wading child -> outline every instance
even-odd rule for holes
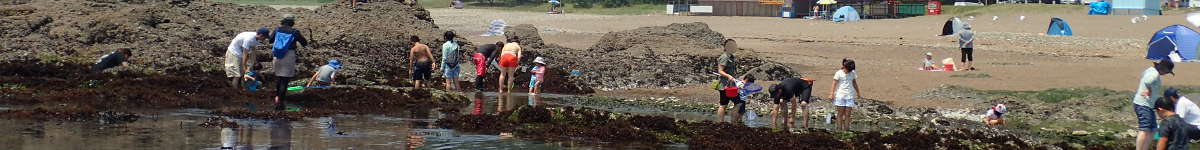
[[[546,64],[544,58],[540,57],[536,57],[534,61],[535,65],[531,70],[531,77],[529,85],[530,89],[530,95],[537,95],[541,93],[541,87],[545,78],[544,74],[547,69]]]
[[[1158,98],[1155,103],[1156,114],[1161,118],[1160,128],[1158,128],[1158,132],[1161,136],[1156,145],[1156,149],[1161,150],[1184,150],[1188,149],[1188,139],[1190,135],[1188,128],[1195,128],[1182,120],[1180,116],[1176,114],[1174,109],[1175,107],[1173,102],[1164,98]]]
[[[851,113],[856,105],[855,100],[863,98],[860,94],[857,82],[856,83],[857,75],[855,68],[855,63],[852,59],[846,58],[842,60],[842,69],[835,73],[832,89],[829,97],[832,99],[837,112],[835,123],[840,130],[848,130],[852,122]]]

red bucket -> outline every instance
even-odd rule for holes
[[[737,97],[739,93],[737,87],[730,86],[723,89],[725,93],[725,97],[730,98]]]

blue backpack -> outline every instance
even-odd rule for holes
[[[272,55],[277,59],[281,59],[286,56],[287,51],[295,47],[297,33],[293,32],[280,32],[278,28],[274,33],[274,39]]]

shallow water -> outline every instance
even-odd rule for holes
[[[102,124],[98,122],[78,122],[11,120],[0,120],[0,134],[7,136],[0,137],[0,149],[220,149],[224,147],[239,149],[447,149],[589,149],[602,148],[593,144],[583,144],[571,142],[547,142],[526,140],[509,136],[473,134],[435,127],[433,122],[448,115],[437,109],[416,109],[399,114],[385,115],[337,115],[328,117],[306,118],[296,121],[287,121],[229,118],[239,124],[240,128],[207,128],[198,126],[212,116],[207,109],[182,109],[148,114],[135,122],[119,124]],[[499,110],[510,110],[525,105],[554,105],[555,98],[561,98],[566,95],[545,95],[531,98],[520,93],[506,98],[497,97],[496,93],[481,93],[481,97],[473,99],[460,113],[495,113]],[[684,145],[669,145],[668,149],[684,149]],[[645,112],[632,112],[640,114]]]

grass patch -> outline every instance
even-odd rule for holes
[[[2,83],[4,84],[0,84],[0,89],[10,89],[23,90],[27,89],[27,87],[23,85],[14,83]]]
[[[336,2],[335,0],[212,0],[212,1],[238,4],[249,5],[289,5],[310,6],[318,6]]]
[[[583,14],[616,15],[637,15],[657,13],[665,13],[665,5],[645,4],[634,4],[628,7],[608,8],[604,8],[598,5],[591,8],[578,8],[568,2],[562,9],[568,14],[576,13]],[[548,3],[520,5],[507,5],[500,2],[493,4],[474,2],[467,2],[465,9],[488,9],[512,11],[535,12],[547,12],[549,7]],[[446,8],[450,7],[449,1],[445,0],[419,0],[419,4],[426,8]]]
[[[969,73],[965,74],[952,75],[949,77],[956,78],[989,78],[993,77],[989,74],[979,73]]]
[[[1121,94],[1121,92],[1097,87],[1085,87],[1081,88],[1058,88],[1039,91],[1020,91],[998,90],[987,90],[982,92],[991,95],[1010,96],[1022,99],[1039,100],[1048,103],[1056,103],[1074,98],[1095,97],[1101,97]]]

